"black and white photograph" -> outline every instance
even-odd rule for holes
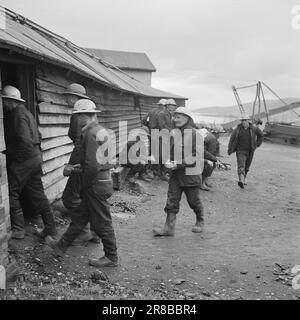
[[[169,315],[200,317],[202,304],[210,300],[300,300],[300,0],[294,0],[84,0],[0,0],[0,301],[15,300],[98,300],[97,316],[126,317]],[[138,302],[147,301],[143,308]]]

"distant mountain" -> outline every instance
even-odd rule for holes
[[[194,108],[193,113],[199,113],[207,115],[211,115],[223,117],[239,117],[240,113],[237,103],[235,106],[229,106],[221,107],[217,106],[213,107],[207,107],[195,109]],[[284,105],[280,100],[266,100],[266,104],[269,110],[271,110],[275,108],[280,107]],[[246,113],[252,114],[253,102],[246,102],[248,103],[243,103],[243,106]],[[300,98],[295,98],[290,97],[282,99],[288,104],[293,102],[300,101]],[[262,111],[263,113],[264,109],[263,103],[261,107],[261,113]],[[256,106],[256,113],[258,111]]]

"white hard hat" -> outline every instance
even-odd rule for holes
[[[96,109],[96,106],[94,102],[88,99],[79,99],[75,104],[73,110],[73,114],[84,113],[98,113],[102,111]]]
[[[190,113],[186,108],[187,107],[181,107],[183,106],[179,107],[174,111],[174,114],[182,114],[187,116],[191,118],[192,120],[192,117]]]
[[[177,106],[177,104],[174,99],[167,99],[166,103],[164,104],[169,105],[173,105]]]
[[[26,101],[21,98],[21,94],[20,92],[17,88],[10,85],[6,85],[3,89],[2,92],[2,98],[10,99],[22,102],[24,102]]]
[[[72,94],[85,99],[89,99],[89,98],[86,94],[86,89],[81,85],[77,83],[73,83],[69,85],[66,92],[63,92],[63,94]]]
[[[250,116],[246,113],[242,113],[241,116],[240,120],[250,120]]]
[[[160,99],[158,103],[156,104],[161,105],[166,105],[167,99]]]

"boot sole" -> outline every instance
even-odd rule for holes
[[[89,261],[88,264],[91,266],[98,268],[112,267],[116,267],[120,266],[120,265],[119,261],[118,263],[110,262],[112,263],[108,263],[101,265],[96,264],[98,263],[94,263]]]

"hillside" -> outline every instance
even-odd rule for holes
[[[239,116],[240,113],[237,105],[233,105],[235,106],[230,106],[218,107],[220,106],[209,107],[199,108],[192,111],[195,113],[199,113],[208,115],[229,116]],[[278,100],[266,100],[267,107],[271,110],[278,107],[283,106],[282,102]],[[243,104],[245,111],[250,114],[252,113],[253,102],[249,102]],[[300,98],[294,98],[288,97],[290,98],[283,98],[283,99],[286,103],[290,103],[298,101],[300,101]],[[261,111],[263,112],[264,110],[263,105]]]

